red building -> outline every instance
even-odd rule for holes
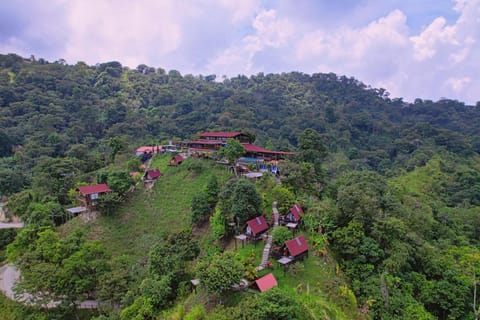
[[[250,136],[247,135],[240,132],[205,132],[197,135],[197,139],[188,142],[187,145],[191,152],[214,152],[225,146],[228,139],[234,139],[239,141],[243,145],[247,157],[258,158],[269,160],[273,160],[282,159],[287,156],[296,154],[293,152],[275,151],[262,148],[250,143]]]
[[[162,175],[159,169],[158,168],[154,168],[156,169],[147,170],[144,175],[143,178],[145,180],[155,180],[159,178]]]
[[[80,196],[78,199],[83,207],[90,209],[93,209],[101,195],[112,191],[107,184],[96,184],[98,185],[79,186],[76,190],[80,192]]]
[[[137,148],[135,153],[137,157],[138,156],[145,154],[154,154],[161,153],[162,151],[162,147],[161,145],[157,145],[155,146],[142,146]]]
[[[284,219],[285,222],[292,222],[296,223],[300,222],[301,219],[304,213],[304,212],[300,205],[298,204],[297,204],[293,206],[285,216]]]
[[[261,292],[264,292],[278,285],[277,281],[272,273],[270,273],[262,277],[255,281],[255,283]]]
[[[263,216],[259,216],[246,222],[246,229],[245,234],[246,232],[247,237],[255,239],[259,238],[258,237],[269,229],[269,227],[265,220]]]
[[[303,259],[306,255],[308,258],[308,249],[309,251],[308,245],[303,235],[301,235],[297,237],[290,240],[286,241],[285,245],[287,250],[288,250],[289,256],[293,257],[293,259]]]
[[[175,155],[170,161],[168,165],[171,166],[177,166],[181,164],[182,164],[185,159],[183,156],[179,155]]]

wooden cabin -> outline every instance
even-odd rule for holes
[[[276,279],[272,273],[270,273],[260,278],[255,281],[255,284],[261,292],[263,292],[267,291],[276,286],[278,286],[277,280]]]
[[[80,186],[76,189],[80,192],[80,196],[78,199],[82,206],[89,209],[93,209],[97,203],[98,199],[100,199],[103,193],[104,194],[112,191],[107,184],[95,184],[97,185]]]
[[[148,170],[144,172],[143,179],[145,181],[153,181],[157,179],[162,176],[162,175],[159,169],[157,168],[149,170]]]
[[[269,227],[264,217],[263,216],[259,216],[257,217],[252,219],[246,222],[245,233],[248,239],[250,239],[257,240],[261,238],[262,234],[268,231]]]
[[[304,257],[308,257],[308,254],[309,248],[305,238],[302,234],[297,237],[287,241],[286,240],[285,247],[287,251],[288,257],[290,257],[294,260],[303,260]]]
[[[287,213],[287,214],[281,217],[281,224],[294,223],[300,223],[301,220],[304,213],[303,209],[301,208],[300,204],[295,204]]]
[[[181,164],[182,164],[185,159],[183,156],[179,155],[175,155],[170,161],[168,165],[171,166],[177,166]]]

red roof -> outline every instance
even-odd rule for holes
[[[182,162],[186,159],[184,157],[180,155],[175,155],[173,159],[178,162]]]
[[[290,213],[293,217],[296,222],[297,220],[297,222],[301,220],[301,218],[299,214],[295,211],[292,212],[291,210]],[[289,218],[291,219],[287,213],[287,219]]]
[[[267,154],[276,154],[289,155],[293,155],[296,153],[292,152],[277,151],[269,150],[265,149],[252,144],[250,144],[244,143],[246,144],[242,144],[246,152],[262,153]]]
[[[197,135],[200,137],[207,137],[232,138],[236,137],[242,133],[239,132],[205,132]]]
[[[291,256],[295,257],[303,253],[308,251],[308,245],[303,235],[301,235],[293,239],[286,241],[285,245],[290,253]]]
[[[161,173],[159,169],[158,168],[154,168],[156,169],[148,170],[145,175],[151,179],[156,179],[161,176]]]
[[[152,153],[156,154],[157,152],[162,150],[162,146],[160,145],[156,146],[142,146],[137,148],[136,151],[138,153]]]
[[[278,285],[277,281],[272,273],[270,273],[262,277],[255,281],[256,284],[261,292],[262,292],[266,291]]]
[[[253,234],[256,235],[268,230],[268,225],[265,220],[263,216],[258,216],[260,217],[257,217],[248,221],[247,220],[247,224],[251,229]]]
[[[295,204],[290,210],[290,214],[291,212],[295,219],[295,220],[299,221],[301,219],[301,215],[305,214],[304,213],[304,212],[300,205],[299,204]]]
[[[112,191],[107,184],[96,184],[98,185],[80,186],[76,189],[84,196],[92,194],[96,194],[108,192]]]

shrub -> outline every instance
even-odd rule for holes
[[[272,231],[272,237],[274,242],[279,246],[283,246],[286,241],[292,238],[292,232],[286,227],[285,227],[282,226],[277,228]]]

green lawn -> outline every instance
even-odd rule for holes
[[[148,192],[140,182],[136,189],[119,209],[117,213],[111,216],[101,216],[96,220],[85,225],[78,219],[74,219],[62,228],[64,232],[79,226],[85,228],[90,239],[99,239],[113,256],[126,255],[134,262],[144,262],[151,246],[161,236],[168,233],[180,231],[190,227],[190,209],[192,197],[206,186],[212,174],[216,175],[220,182],[224,181],[228,176],[224,168],[214,166],[213,162],[206,160],[188,159],[181,165],[177,167],[166,166],[172,155],[163,155],[153,159],[151,168],[158,167],[163,174],[156,183],[152,190]],[[201,163],[202,168],[201,173],[187,170],[190,162],[197,161]]]

